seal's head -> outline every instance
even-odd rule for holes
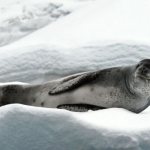
[[[150,80],[150,59],[145,59],[141,61],[136,65],[135,76],[136,77],[141,78],[143,80]]]

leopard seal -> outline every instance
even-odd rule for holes
[[[144,59],[138,63],[130,66],[109,68],[101,70],[76,74],[42,84],[37,85],[27,84],[11,84],[11,83],[0,86],[0,105],[2,106],[7,104],[18,103],[35,106],[39,106],[53,108],[62,108],[74,111],[73,108],[79,107],[85,111],[89,109],[97,110],[98,109],[110,108],[114,107],[123,108],[136,113],[139,113],[148,107],[150,103],[150,59]]]

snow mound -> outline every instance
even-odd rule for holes
[[[42,46],[31,46],[23,48],[18,48],[13,51],[9,49],[5,51],[2,48],[0,51],[0,82],[10,82],[15,81],[35,83],[39,83],[58,78],[75,73],[81,72],[101,69],[110,67],[119,66],[131,65],[136,63],[141,60],[150,57],[150,46],[146,45],[135,44],[115,43],[116,44],[111,44],[100,46],[102,45],[82,47],[77,49],[75,48],[70,49],[64,48],[57,48],[46,46],[40,45]]]
[[[5,150],[20,150],[18,149],[24,150],[29,149],[40,150],[38,149],[46,150],[50,149],[57,150],[61,149],[66,150],[75,150],[79,149],[86,150],[92,150],[90,149],[99,150],[121,149],[128,150],[130,149],[135,150],[149,150],[150,146],[149,140],[150,136],[150,109],[140,114],[134,114],[125,110],[121,109],[114,109],[102,110],[93,112],[79,113],[71,112],[63,110],[32,107],[16,104],[12,105],[8,105],[0,108],[0,143],[1,147]]]
[[[93,1],[82,1],[79,6],[79,1],[73,1],[74,6],[67,3],[63,5],[67,7],[65,10],[76,10],[68,15],[23,38],[6,46],[0,47],[0,82],[9,82],[13,81],[28,82],[38,82],[38,83],[57,78],[67,75],[83,71],[95,70],[109,67],[126,65],[136,63],[142,59],[150,57],[149,44],[150,35],[149,28],[150,20],[148,15],[150,14],[150,2],[141,0],[125,0],[95,0]],[[47,3],[43,2],[40,8],[45,7]]]

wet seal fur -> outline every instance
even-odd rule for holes
[[[44,84],[38,85],[27,85],[13,84],[9,83],[8,85],[0,85],[0,102],[1,106],[4,105],[14,103],[19,103],[28,105],[45,107],[54,108],[61,108],[67,109],[72,111],[76,111],[81,110],[86,111],[90,109],[95,110],[99,109],[116,107],[123,108],[133,112],[138,113],[142,111],[148,107],[150,103],[150,59],[146,59],[141,61],[137,64],[131,66],[110,68],[102,70],[91,72],[86,72],[69,76],[61,79],[48,82]]]

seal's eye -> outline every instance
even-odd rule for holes
[[[144,65],[141,69],[141,73],[144,75],[148,73],[149,73],[149,69],[145,66]]]
[[[145,63],[139,63],[136,67],[136,73],[135,71],[136,76],[141,77],[139,78],[150,80],[150,64],[148,63],[143,64]]]
[[[149,69],[150,69],[150,64],[145,64],[144,66]]]
[[[146,59],[144,60],[143,60],[137,64],[135,68],[136,68],[135,71],[136,69],[135,73],[136,77],[139,77],[143,79],[150,80],[150,59]]]

